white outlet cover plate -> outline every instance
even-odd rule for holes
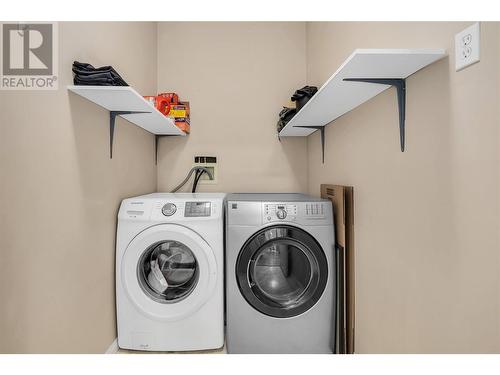
[[[200,179],[198,183],[199,184],[217,184],[217,176],[218,172],[217,167],[217,163],[193,163],[192,166],[195,167],[204,167],[213,168],[213,180],[211,180],[207,179],[205,173]]]
[[[468,66],[480,61],[480,24],[478,22],[463,30],[463,31],[455,35],[455,59],[456,71],[461,70]]]

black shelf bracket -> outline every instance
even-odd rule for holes
[[[320,131],[320,138],[322,150],[322,162],[324,165],[325,147],[325,127],[324,125],[322,126],[295,126],[293,127],[300,128],[306,128],[315,129]]]
[[[406,95],[406,83],[405,79],[383,78],[345,78],[342,80],[347,81],[362,82],[380,84],[388,85],[393,86],[397,89],[397,93],[399,114],[399,119],[400,141],[401,151],[404,152],[405,148],[405,117]]]
[[[130,114],[143,113],[149,113],[151,112],[137,111],[110,111],[110,125],[109,129],[110,133],[110,159],[112,159],[113,153],[113,147],[114,133],[116,117],[122,115]]]

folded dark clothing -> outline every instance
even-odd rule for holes
[[[89,74],[97,72],[106,72],[111,71],[118,75],[118,74],[112,66],[105,66],[97,68],[93,67],[91,64],[85,63],[80,63],[76,61],[73,64],[73,71],[82,74]]]
[[[108,79],[112,81],[117,83],[119,85],[128,85],[123,81],[121,77],[115,75],[117,74],[113,74],[109,72],[107,73],[98,73],[90,75],[75,75],[75,77],[77,77],[82,80],[91,80]]]
[[[128,85],[112,66],[105,66],[98,68],[93,67],[91,64],[74,61],[72,69],[74,76],[74,85],[94,85],[127,86]]]
[[[119,86],[127,86],[122,84],[121,83],[121,82],[108,78],[103,77],[105,78],[88,79],[77,76],[75,76],[74,79],[74,84],[77,85],[98,85]]]
[[[119,85],[115,85],[113,81],[105,79],[87,81],[89,80],[81,80],[77,78],[74,79],[74,84],[77,85],[97,86],[121,86]]]
[[[110,72],[105,72],[101,73],[95,73],[86,75],[82,75],[78,74],[76,76],[83,79],[98,79],[103,78],[114,79],[118,79],[118,77],[117,77]]]
[[[113,70],[115,69],[107,69],[97,70],[91,71],[83,69],[79,69],[75,67],[73,67],[72,70],[74,74],[83,75],[89,75],[105,73],[113,73],[117,75],[117,73]]]
[[[72,69],[73,73],[81,75],[87,75],[99,73],[105,73],[110,72],[115,75],[120,76],[119,75],[115,70],[113,67],[109,66],[101,67],[102,68],[92,69],[88,68],[89,64],[85,64],[85,66],[73,64],[73,65]]]
[[[74,76],[74,81],[91,83],[92,82],[107,82],[111,83],[115,80],[105,77],[92,79],[88,79],[81,77],[76,76],[75,78]]]
[[[120,78],[116,78],[109,75],[103,74],[98,75],[86,76],[74,75],[74,85],[82,84],[91,85],[95,82],[96,86],[99,82],[102,86],[105,84],[115,86],[128,86],[128,84]]]

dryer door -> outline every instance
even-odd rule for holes
[[[239,254],[236,264],[236,276],[241,293],[250,305],[263,314],[279,318],[286,318],[296,316],[309,310],[320,298],[327,285],[328,273],[327,259],[320,245],[309,233],[296,227],[290,226],[277,225],[268,227],[254,234],[244,245]]]
[[[215,287],[217,275],[217,264],[212,250],[205,240],[195,232],[183,226],[172,224],[161,224],[149,228],[138,234],[129,244],[125,252],[121,265],[122,282],[130,300],[142,313],[159,320],[177,320],[189,315],[198,310],[211,296]]]

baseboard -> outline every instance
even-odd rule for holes
[[[118,351],[119,350],[117,338],[111,343],[111,344],[106,351],[105,354],[116,354]]]

